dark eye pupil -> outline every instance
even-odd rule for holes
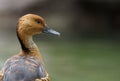
[[[37,21],[37,23],[42,23],[39,21]]]

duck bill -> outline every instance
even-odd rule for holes
[[[55,35],[60,36],[60,33],[50,28],[46,25],[46,26],[42,32],[45,33]]]

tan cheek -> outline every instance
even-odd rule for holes
[[[40,26],[39,29],[41,31],[45,28],[42,26]]]
[[[37,24],[35,25],[34,26],[34,30],[37,32],[39,32],[43,30],[44,28],[44,26]]]
[[[39,28],[33,27],[35,28],[29,28],[27,31],[28,34],[31,35],[37,34],[41,33],[41,29]]]

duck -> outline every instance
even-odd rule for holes
[[[48,73],[45,68],[45,65],[42,59],[41,53],[40,53],[39,49],[33,40],[33,38],[32,37],[37,34],[45,33],[59,36],[60,34],[60,33],[49,27],[46,23],[45,19],[38,15],[34,14],[27,14],[19,18],[16,30],[16,33],[21,46],[20,52],[17,54],[8,59],[7,60],[4,65],[1,71],[0,76],[0,81],[50,81],[50,77]]]

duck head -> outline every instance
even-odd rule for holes
[[[25,35],[33,35],[42,33],[46,33],[56,35],[58,35],[59,37],[60,33],[48,27],[48,25],[47,25],[45,20],[41,17],[37,15],[33,14],[29,14],[22,16],[19,20],[18,25],[18,29],[16,30],[24,34]]]

